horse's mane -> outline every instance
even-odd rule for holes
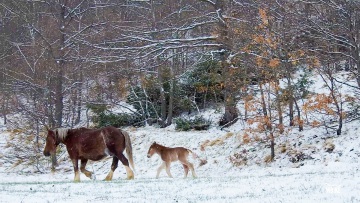
[[[62,141],[65,139],[68,134],[69,129],[67,128],[58,128],[55,130],[55,134],[58,139]]]

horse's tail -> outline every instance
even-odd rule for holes
[[[121,131],[125,138],[125,145],[126,151],[129,161],[130,164],[133,170],[135,170],[134,165],[133,159],[133,155],[131,141],[129,134],[125,131],[121,130]]]

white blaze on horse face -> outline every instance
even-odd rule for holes
[[[151,157],[156,153],[158,153],[158,147],[151,147],[151,149],[149,149],[149,159]]]

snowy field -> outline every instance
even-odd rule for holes
[[[346,171],[326,170],[320,172],[311,167],[306,170],[277,170],[274,173],[273,169],[253,170],[242,173],[234,174],[225,174],[221,177],[212,176],[210,177],[200,177],[196,179],[188,178],[189,179],[177,178],[171,179],[163,177],[158,179],[150,178],[137,178],[131,181],[117,179],[111,182],[95,181],[86,180],[80,183],[73,183],[69,180],[73,177],[64,180],[58,179],[48,175],[38,175],[28,178],[23,176],[9,177],[6,174],[2,174],[0,186],[1,202],[360,202],[360,186],[359,182],[354,180],[359,179],[360,175],[359,169]],[[3,175],[8,177],[3,179]]]
[[[329,156],[324,152],[321,159],[307,161],[300,167],[295,167],[279,154],[275,163],[234,167],[229,161],[228,156],[239,147],[236,143],[236,136],[230,138],[217,146],[209,147],[203,152],[198,149],[199,144],[205,140],[213,140],[226,132],[213,128],[207,131],[176,132],[173,128],[160,129],[147,126],[130,132],[133,142],[134,158],[136,171],[134,180],[125,180],[126,176],[125,169],[120,165],[115,172],[113,181],[109,182],[102,181],[106,176],[111,164],[111,159],[100,162],[90,162],[86,168],[95,173],[97,180],[90,180],[82,174],[80,183],[73,183],[73,174],[70,160],[66,157],[61,158],[58,171],[51,173],[49,168],[42,174],[32,173],[30,168],[15,172],[1,168],[0,185],[0,202],[360,202],[360,166],[358,157],[354,159],[353,155],[358,153],[359,139],[354,140],[350,136],[335,142],[339,151],[343,151],[343,157],[332,158],[337,151]],[[199,177],[195,179],[191,177],[183,179],[183,170],[180,163],[173,163],[171,169],[174,179],[168,178],[163,170],[159,179],[155,179],[156,171],[161,162],[156,154],[150,159],[146,157],[147,149],[153,141],[174,146],[185,146],[196,151],[200,157],[207,159],[208,163],[199,167],[197,159],[190,159],[196,166],[196,172]],[[313,130],[303,133],[312,136],[320,132]],[[350,151],[355,153],[346,155],[345,151]],[[254,146],[241,146],[241,149]],[[236,130],[235,126],[228,130]],[[269,153],[269,149],[265,149],[265,153]],[[344,134],[349,136],[347,129]],[[357,134],[359,130],[351,132]],[[305,135],[302,140],[307,140]],[[260,149],[255,153],[261,153]]]

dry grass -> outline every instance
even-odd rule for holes
[[[334,144],[332,139],[326,139],[324,144],[323,147],[325,151],[330,153],[334,151],[333,150],[335,149],[335,144]]]
[[[246,153],[237,153],[233,154],[233,155],[229,157],[230,162],[235,166],[238,167],[243,165],[247,165],[248,157],[247,159]]]
[[[267,155],[266,157],[265,155],[264,161],[265,163],[269,163],[273,161],[273,158],[272,160],[271,155]]]
[[[287,148],[285,144],[284,144],[280,146],[279,149],[280,153],[285,153],[287,150]]]
[[[233,136],[235,134],[231,132],[229,132],[227,133],[223,136],[214,140],[210,141],[211,140],[206,140],[200,145],[200,149],[201,151],[205,151],[205,148],[209,146],[221,145],[224,144],[224,141],[229,138]]]

